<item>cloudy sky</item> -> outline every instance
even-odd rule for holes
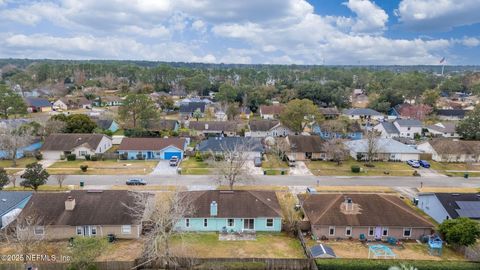
[[[236,0],[0,0],[0,57],[26,58],[81,59],[123,59],[222,63],[333,64],[437,64],[441,58],[446,57],[448,64],[480,64],[480,0]]]

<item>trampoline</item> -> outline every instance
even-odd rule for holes
[[[368,258],[373,258],[375,259],[382,258],[386,259],[391,258],[396,258],[396,254],[388,247],[384,245],[372,245],[370,246],[369,247],[369,253]]]

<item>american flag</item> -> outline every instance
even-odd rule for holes
[[[439,63],[444,63],[446,59],[444,56],[440,61]]]

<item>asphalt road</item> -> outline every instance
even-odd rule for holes
[[[335,186],[375,186],[398,187],[406,187],[417,188],[421,186],[450,187],[480,187],[480,178],[472,178],[466,179],[458,177],[433,176],[427,177],[395,177],[391,176],[387,177],[354,177],[332,176],[325,177],[313,176],[294,176],[290,175],[284,176],[262,176],[255,176],[247,183],[254,185],[304,186],[314,185]],[[82,180],[86,185],[93,186],[100,186],[123,185],[127,179],[136,178],[141,178],[146,180],[148,184],[155,185],[171,185],[186,186],[217,185],[215,176],[207,175],[175,175],[171,176],[151,175],[141,175],[137,176],[129,175],[68,175],[64,183],[66,185],[78,185]],[[51,176],[48,183],[52,185],[57,184],[54,176]]]

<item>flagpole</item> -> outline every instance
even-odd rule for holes
[[[445,65],[443,64],[442,66],[441,75],[443,78],[444,74],[444,69]]]

